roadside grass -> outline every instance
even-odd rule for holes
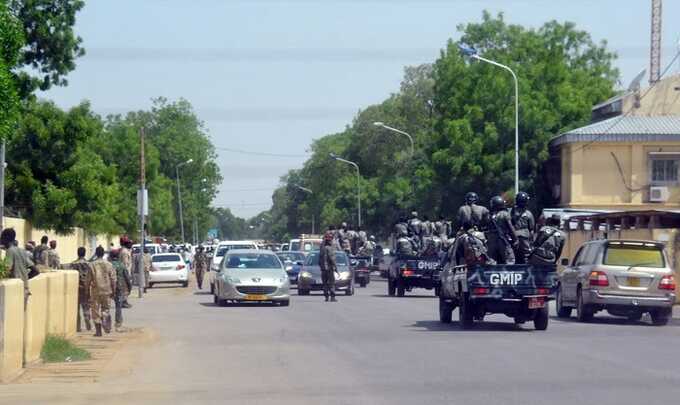
[[[87,351],[74,345],[68,340],[60,336],[48,335],[41,350],[41,358],[46,363],[71,362],[88,360],[91,358],[91,354]]]

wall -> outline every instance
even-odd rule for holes
[[[23,361],[24,287],[22,280],[12,279],[0,281],[0,382],[8,381],[17,376],[21,371]]]

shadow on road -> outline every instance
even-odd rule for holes
[[[212,293],[208,291],[197,291],[192,294],[194,295],[212,295]]]
[[[406,294],[404,297],[390,296],[386,294],[373,294],[372,297],[385,298],[397,298],[401,299],[416,298],[422,299],[423,298],[427,298],[432,299],[437,297],[433,295],[412,295]]]
[[[152,287],[147,288],[147,291],[158,290],[173,289],[177,289],[186,288],[179,284],[166,284],[162,285],[155,285]]]
[[[201,302],[200,305],[206,307],[222,308],[237,307],[248,307],[252,308],[265,307],[269,308],[272,307],[278,307],[278,304],[270,303],[260,303],[256,302],[250,303],[229,303],[222,306],[218,306],[218,305],[212,302]]]
[[[551,321],[554,321],[564,323],[578,323],[596,325],[625,326],[643,326],[658,327],[651,324],[651,320],[645,316],[641,321],[632,321],[622,317],[604,316],[595,316],[590,322],[579,322],[575,317],[567,318],[562,318],[555,316],[551,316]],[[666,326],[680,327],[680,319],[673,318]]]
[[[434,332],[506,332],[510,331],[517,332],[527,332],[533,330],[533,328],[524,328],[520,325],[516,325],[512,321],[508,322],[497,322],[493,321],[489,322],[475,322],[473,326],[469,329],[462,329],[456,320],[449,324],[444,324],[435,320],[428,320],[426,321],[416,321],[414,324],[405,326],[411,328],[417,328],[423,330]]]

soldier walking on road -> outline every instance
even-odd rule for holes
[[[515,264],[515,258],[513,248],[517,243],[517,237],[511,219],[510,213],[506,209],[505,202],[501,196],[496,196],[492,198],[490,203],[491,213],[490,221],[487,232],[488,248],[488,255],[499,264]]]
[[[336,260],[336,252],[332,245],[333,237],[331,233],[327,232],[324,236],[323,245],[320,250],[319,255],[319,264],[321,272],[325,301],[328,302],[330,297],[330,302],[336,302],[335,293],[335,273],[337,269]]]
[[[130,276],[125,266],[120,259],[120,252],[112,250],[109,258],[116,274],[116,280],[114,293],[115,313],[115,327],[117,332],[120,331],[123,321],[122,309],[124,308],[123,304],[128,295],[132,287]]]
[[[103,261],[104,251],[103,247],[98,246],[95,252],[96,260],[92,263],[91,268],[86,279],[86,284],[90,291],[92,319],[95,325],[96,332],[94,336],[102,337],[102,326],[106,333],[110,333],[111,329],[110,301],[113,297],[116,289],[116,275],[112,264],[104,260]]]
[[[85,259],[86,253],[86,249],[80,246],[77,250],[78,259],[69,266],[72,269],[78,271],[79,275],[78,304],[77,332],[82,332],[81,319],[81,313],[87,331],[91,331],[91,319],[90,296],[90,291],[86,283],[87,281],[87,277],[91,270],[91,264]]]
[[[145,294],[150,285],[149,278],[150,280],[150,273],[152,266],[152,259],[148,248],[145,247],[144,250],[143,259],[144,285]]]
[[[563,248],[565,244],[565,234],[559,228],[561,220],[559,214],[555,214],[546,220],[546,225],[542,227],[538,233],[534,242],[534,248],[532,253],[529,258],[529,263],[536,265],[547,265],[557,263],[562,253]]]
[[[125,237],[120,238],[120,242],[121,248],[119,253],[120,261],[125,268],[128,274],[128,278],[132,278],[132,256],[131,252],[132,244],[128,237],[124,236]],[[128,302],[128,298],[131,292],[132,288],[130,288],[123,302],[123,308],[130,308],[133,306]]]
[[[194,266],[198,289],[202,289],[202,285],[205,272],[207,271],[208,261],[206,254],[204,252],[204,248],[200,244],[194,257]]]
[[[517,264],[526,264],[530,255],[532,250],[532,244],[534,237],[535,225],[536,227],[534,216],[527,208],[530,198],[528,194],[524,192],[519,192],[516,197],[514,206],[511,211],[512,224],[515,228],[518,240],[515,256]]]
[[[49,248],[46,252],[47,256],[47,264],[49,268],[54,269],[59,269],[61,264],[60,260],[60,256],[56,250],[57,246],[57,240],[53,240],[49,242]]]

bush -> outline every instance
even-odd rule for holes
[[[0,259],[0,279],[5,279],[10,277],[10,271],[9,267],[7,263],[7,257]]]
[[[42,348],[41,355],[42,360],[47,363],[82,361],[91,359],[91,354],[87,351],[74,345],[68,340],[62,337],[50,335],[48,335]]]

